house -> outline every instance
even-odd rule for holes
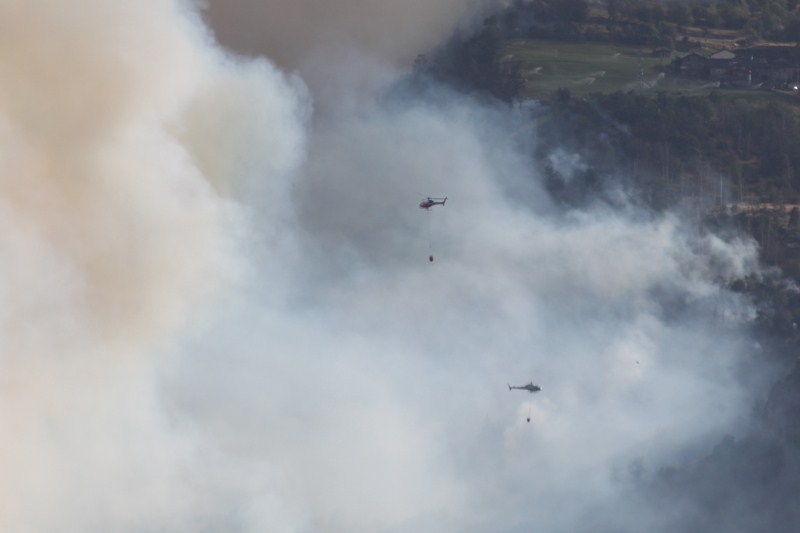
[[[793,46],[758,46],[740,51],[742,59],[748,63],[752,70],[752,83],[762,83],[772,86],[778,86],[800,82],[800,48]]]
[[[693,52],[685,56],[676,59],[673,63],[676,74],[683,77],[695,79],[707,79],[708,75],[708,71],[707,58],[695,52]]]
[[[728,72],[728,76],[727,81],[732,85],[738,87],[749,87],[752,83],[752,71],[749,65],[742,63],[739,63],[732,65]]]
[[[771,62],[766,62],[755,64],[752,66],[753,79],[756,83],[761,82],[774,86],[778,86],[794,84],[800,81],[800,66],[784,58],[779,58]]]
[[[736,62],[737,58],[736,54],[727,50],[723,50],[710,55],[707,60],[708,79],[715,81],[729,81],[729,73],[732,67]]]
[[[688,78],[716,81],[723,85],[745,87],[754,84],[762,84],[773,87],[800,84],[800,48],[785,46],[760,46],[746,49],[718,51],[706,57],[695,52],[677,59],[673,63],[676,74]]]

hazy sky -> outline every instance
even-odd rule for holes
[[[215,5],[207,8],[221,38],[241,25],[243,45],[266,55],[244,58],[219,47],[193,4],[160,0],[146,2],[85,0],[79,10],[46,1],[0,3],[0,295],[0,530],[17,532],[196,531],[218,532],[310,531],[657,531],[669,510],[636,497],[636,482],[665,465],[682,463],[740,426],[760,390],[758,374],[741,386],[755,348],[741,329],[753,316],[752,304],[719,284],[759,270],[755,245],[750,240],[701,235],[677,214],[653,215],[631,206],[563,211],[549,200],[530,152],[537,140],[513,111],[487,108],[445,90],[376,98],[404,59],[469,17],[469,2],[309,2]],[[335,66],[296,68],[330,36],[349,41]],[[448,205],[425,212],[416,207],[422,195],[449,196]],[[543,387],[536,396],[506,388],[531,380]],[[336,89],[337,99],[320,93],[321,81]]]

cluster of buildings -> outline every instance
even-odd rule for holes
[[[730,50],[722,50],[706,55],[694,52],[673,60],[672,65],[676,74],[683,77],[717,82],[723,86],[746,87],[793,88],[800,83],[800,47],[772,45]]]

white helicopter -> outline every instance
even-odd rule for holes
[[[521,386],[512,386],[508,383],[509,391],[516,389],[519,390],[525,390],[529,392],[529,393],[533,393],[541,391],[541,387],[537,385],[533,384],[533,382],[529,382],[528,384]],[[526,419],[529,424],[531,420],[531,407],[529,403],[528,409],[528,413]]]
[[[509,391],[515,389],[522,390],[526,390],[531,393],[541,391],[541,387],[530,382],[530,383],[523,386],[512,386],[508,383]]]

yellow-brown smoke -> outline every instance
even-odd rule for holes
[[[323,0],[266,1],[258,0],[208,0],[207,16],[220,42],[242,53],[265,55],[290,68],[296,68],[311,55],[333,44],[346,44],[362,50],[370,50],[386,60],[409,62],[419,53],[436,44],[451,31],[458,22],[467,23],[469,17],[487,5],[498,4],[497,0],[406,0],[401,2],[389,0],[341,0],[334,2]]]
[[[152,355],[161,341],[206,304],[217,289],[235,277],[240,266],[235,222],[241,215],[233,195],[241,183],[257,178],[276,183],[268,189],[279,197],[282,182],[302,152],[303,120],[302,89],[264,62],[238,63],[217,51],[190,5],[172,0],[125,1],[85,0],[78,5],[57,0],[28,2],[0,0],[0,361],[0,531],[53,531],[127,530],[141,526],[143,517],[174,516],[186,502],[163,494],[177,487],[183,446],[171,437],[153,404]],[[228,142],[248,136],[252,144]]]

